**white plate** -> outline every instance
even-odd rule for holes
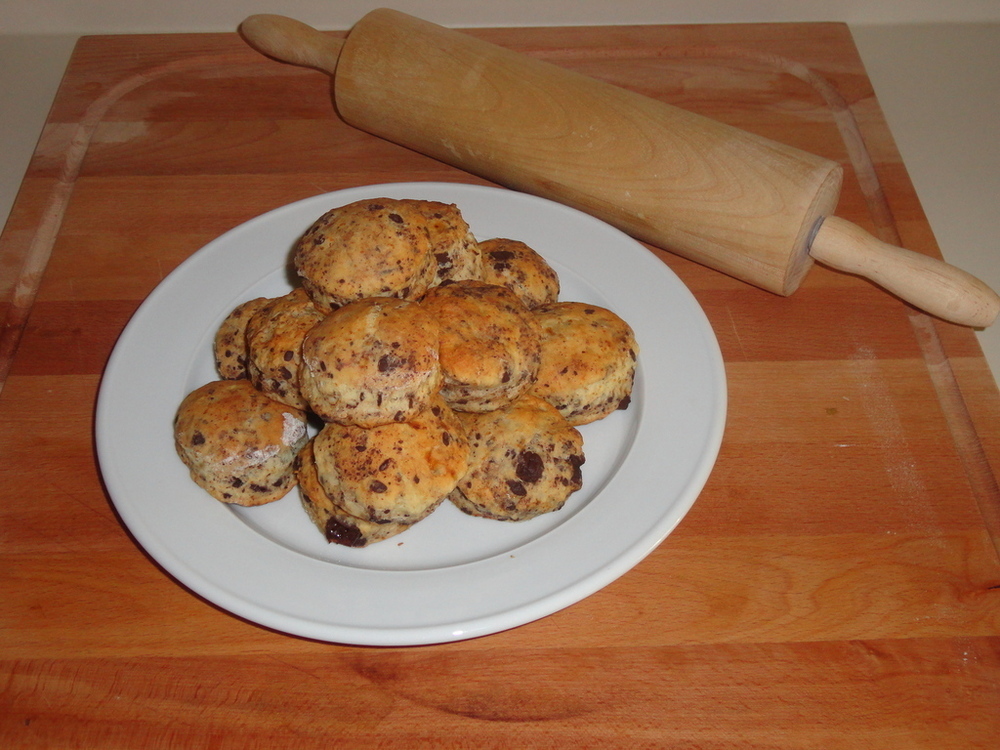
[[[191,590],[232,613],[283,632],[326,641],[367,645],[411,645],[467,639],[522,625],[573,604],[623,575],[657,546],[686,514],[708,478],[722,439],[726,406],[725,371],[716,338],[698,303],[677,277],[649,251],[616,229],[572,208],[521,193],[488,187],[438,183],[399,183],[354,188],[306,199],[271,211],[227,232],[190,257],[152,292],[122,333],[103,376],[96,417],[97,450],[104,480],[117,510],[134,537],[163,568]],[[211,344],[216,328],[237,303],[256,296],[277,296],[293,288],[287,264],[294,241],[326,210],[357,200],[376,197],[419,198],[456,203],[478,238],[503,237],[523,240],[542,254],[560,274],[563,298],[611,308],[634,327],[641,351],[631,408],[584,427],[584,485],[560,511],[519,524],[468,517],[447,503],[406,533],[361,550],[330,545],[305,515],[296,490],[276,503],[256,508],[231,507],[215,501],[192,482],[173,448],[172,421],[178,404],[190,390],[215,378]]]

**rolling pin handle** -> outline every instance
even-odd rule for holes
[[[814,235],[809,252],[814,260],[835,269],[865,277],[903,300],[928,313],[950,322],[976,328],[984,328],[992,324],[1000,311],[1000,297],[982,281],[964,271],[937,259],[882,242],[856,225],[839,217],[831,216],[822,220]]]
[[[284,16],[269,14],[250,15],[239,25],[239,33],[247,44],[260,53],[279,61],[316,69],[332,75],[335,71],[344,40],[329,36],[304,23]]]

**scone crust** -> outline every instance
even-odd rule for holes
[[[376,523],[415,523],[453,489],[468,467],[469,446],[462,425],[453,411],[438,398],[430,407],[405,423],[392,423],[372,428],[328,422],[314,439],[314,455],[320,482],[330,496],[338,499],[338,503],[348,514]]]
[[[435,285],[448,281],[455,281],[471,279],[480,279],[482,274],[482,262],[477,241],[457,205],[434,201],[413,201],[414,205],[423,213],[427,220],[432,249],[437,267]]]
[[[335,498],[331,497],[320,483],[313,450],[313,442],[311,439],[295,458],[295,468],[301,502],[309,518],[324,535],[328,542],[354,548],[361,548],[396,535],[408,529],[413,524],[393,523],[375,523],[350,515],[339,506]],[[432,506],[427,509],[428,514],[437,506]]]
[[[436,281],[437,265],[432,250],[426,217],[411,201],[379,198],[356,202],[332,209],[319,218],[298,242],[293,253],[293,263],[304,287],[318,306],[327,311],[360,299],[385,296],[416,299]]]
[[[568,301],[541,306],[532,311],[542,330],[541,363],[532,392],[553,404],[572,425],[583,425],[603,418],[616,410],[626,408],[630,402],[639,348],[631,327],[615,313],[600,306]]]
[[[469,470],[449,497],[458,508],[471,515],[505,521],[524,521],[562,508],[570,495],[582,486],[581,466],[585,461],[582,436],[547,402],[535,396],[527,395],[503,409],[485,413],[459,415],[469,437],[471,453]]]
[[[522,241],[503,238],[494,238],[479,242],[479,250],[482,261],[482,280],[488,283],[504,286],[512,290],[529,310],[541,305],[557,301],[560,293],[560,285],[557,273],[539,253]]]
[[[217,330],[213,343],[213,350],[217,371],[221,379],[239,379],[248,377],[247,364],[246,327],[249,320],[255,313],[271,301],[271,298],[259,297],[239,304],[230,313]]]
[[[391,422],[405,422],[427,407],[439,389],[441,377],[438,355],[439,331],[435,319],[416,302],[396,298],[380,297],[352,302],[331,313],[307,334],[302,345],[301,392],[310,409],[324,420],[373,427]]]
[[[299,409],[307,409],[307,404],[300,391],[299,380],[302,342],[308,332],[325,317],[314,305],[306,292],[301,288],[296,288],[287,294],[272,300],[251,316],[246,325],[247,363],[247,374],[253,385],[270,397]]]
[[[178,408],[174,424],[175,447],[195,482],[215,498],[223,502],[247,506],[261,505],[282,498],[296,483],[292,462],[307,440],[305,416],[302,412],[269,398],[255,389],[247,379],[215,381],[201,386],[187,395]]]
[[[435,287],[424,296],[421,303],[438,322],[441,330],[440,363],[442,374],[441,394],[455,410],[476,412],[493,410],[513,401],[525,392],[534,382],[540,362],[541,332],[537,321],[508,288],[474,280],[465,280]]]

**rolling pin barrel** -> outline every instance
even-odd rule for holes
[[[825,221],[837,208],[843,173],[839,164],[612,85],[396,11],[381,9],[366,14],[342,41],[280,16],[251,16],[240,26],[247,43],[270,57],[323,70],[334,77],[334,102],[341,117],[349,124],[502,185],[567,204],[602,219],[637,238],[777,294],[789,295],[797,289],[815,259],[869,277],[909,302],[953,322],[976,326],[990,325],[1000,311],[1000,297],[976,279],[933,258],[917,264],[908,255],[888,254],[875,238]],[[872,246],[881,260],[874,264],[854,261]],[[819,241],[818,252],[811,252],[810,241]]]

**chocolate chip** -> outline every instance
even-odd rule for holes
[[[295,355],[293,351],[289,350],[286,350],[283,356],[283,357],[286,362],[291,361],[293,360]]]
[[[191,444],[195,446],[205,444],[206,440],[204,436],[201,432],[195,432],[191,439]]]
[[[364,547],[365,541],[360,530],[355,526],[349,526],[340,522],[335,518],[332,517],[327,520],[325,527],[325,534],[328,542],[338,544],[349,547]]]
[[[382,482],[378,480],[371,481],[369,488],[371,492],[378,493],[385,493],[388,489],[387,485]]]
[[[630,404],[631,400],[630,394],[623,397],[616,408],[620,410],[624,410],[628,408]]]
[[[230,481],[230,485],[235,488],[239,488],[243,486],[243,481],[240,477],[233,476]]]
[[[403,218],[398,214],[392,213],[388,214],[387,218],[392,221],[398,224],[403,224],[404,222]]]
[[[508,479],[506,483],[512,494],[519,496],[525,496],[527,493],[524,485],[520,482]]]
[[[406,361],[392,354],[384,354],[378,361],[377,365],[379,372],[388,372],[398,368],[404,364]]]
[[[378,471],[382,472],[386,470],[391,464],[392,459],[387,458],[378,466]]]
[[[523,451],[518,458],[515,467],[515,472],[518,478],[525,482],[534,483],[540,480],[544,471],[544,463],[541,457],[536,453],[532,451]]]

